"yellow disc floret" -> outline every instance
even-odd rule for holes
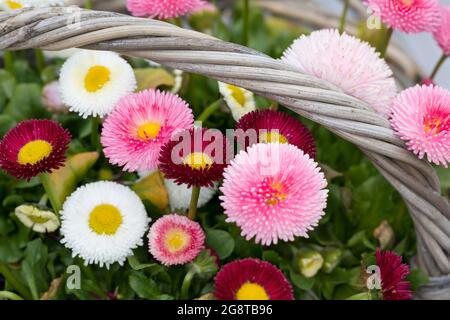
[[[269,300],[269,296],[264,288],[260,285],[256,283],[249,282],[245,282],[239,289],[236,293],[236,300]]]
[[[111,235],[115,234],[122,223],[123,219],[121,214],[119,210],[115,206],[108,204],[102,204],[95,207],[90,214],[89,221],[89,225],[92,230],[96,233],[100,235]]]
[[[23,5],[17,2],[11,0],[7,0],[9,1],[6,1],[7,6],[11,9],[16,10],[14,9],[19,9],[23,8]]]
[[[189,236],[187,233],[180,229],[175,229],[168,231],[165,236],[164,242],[168,251],[172,253],[182,250],[188,245],[189,241]]]
[[[85,77],[84,81],[84,85],[86,90],[91,93],[94,93],[103,88],[110,80],[111,74],[110,70],[106,67],[98,65],[99,66],[94,66],[89,69]]]
[[[139,126],[137,132],[137,136],[142,140],[147,140],[156,138],[160,131],[161,127],[160,123],[154,122],[148,122]]]
[[[245,106],[246,100],[244,90],[236,86],[232,85],[228,85],[228,88],[231,92],[232,97],[238,102],[238,104],[242,106],[242,107]]]
[[[259,138],[259,142],[264,143],[284,143],[284,144],[288,143],[288,139],[284,136],[277,132],[274,132],[270,131],[268,132],[264,132],[260,134]]]
[[[213,164],[213,160],[207,155],[205,153],[199,152],[194,152],[186,156],[183,160],[183,164],[187,165],[193,169],[197,170],[204,169]]]
[[[40,161],[48,157],[51,153],[53,149],[52,145],[48,142],[43,140],[35,140],[29,142],[22,147],[19,151],[18,156],[18,163],[22,165],[34,165]]]

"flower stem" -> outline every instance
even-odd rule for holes
[[[12,75],[14,75],[14,59],[13,52],[9,51],[3,51],[3,62],[5,70],[7,71]]]
[[[97,117],[93,117],[91,120],[91,143],[95,150],[100,151],[100,140],[99,129],[101,121],[101,118]]]
[[[27,299],[32,299],[32,298],[27,288],[23,285],[20,282],[15,275],[14,275],[6,264],[2,262],[0,262],[0,272],[3,276],[8,284],[12,287],[23,297]]]
[[[189,270],[186,275],[184,279],[182,284],[180,296],[182,300],[184,300],[188,299],[189,294],[189,290],[192,280],[194,276],[194,272],[191,270]]]
[[[244,46],[248,46],[249,38],[249,0],[242,0],[244,1],[243,10],[243,44]]]
[[[202,111],[202,112],[197,119],[197,121],[201,122],[205,122],[220,106],[222,99],[220,99],[212,103]]]
[[[388,28],[386,33],[386,37],[385,38],[382,46],[380,49],[381,56],[383,59],[386,55],[388,46],[391,39],[392,38],[393,30],[392,28]]]
[[[430,76],[430,79],[433,80],[436,76],[438,72],[446,60],[449,56],[444,53],[438,61],[433,70]]]
[[[41,182],[44,188],[46,194],[55,213],[56,214],[58,215],[60,210],[61,210],[61,205],[59,200],[54,192],[52,192],[52,181],[51,181],[49,173],[41,173],[39,176]]]
[[[198,186],[194,186],[193,185],[192,190],[190,205],[188,215],[188,216],[191,220],[195,220],[197,211],[197,206],[199,198],[200,192],[200,187]]]
[[[43,53],[42,50],[38,49],[36,49],[34,50],[36,62],[36,66],[39,71],[40,72],[42,72],[44,70],[45,66],[45,58]]]
[[[0,291],[0,299],[17,300],[24,300],[23,298],[16,294],[12,292],[8,291]]]
[[[349,8],[349,0],[344,0],[344,6],[342,14],[340,18],[339,33],[342,34],[344,33],[345,29],[346,22]]]

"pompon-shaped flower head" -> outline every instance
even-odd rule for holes
[[[294,300],[292,287],[282,272],[276,267],[268,262],[257,259],[247,258],[248,259],[237,260],[224,265],[215,278],[215,297],[219,300]]]
[[[395,29],[408,33],[415,33],[433,31],[438,25],[440,17],[439,4],[439,0],[365,0],[365,2],[376,16],[379,16],[383,22],[389,27]]]
[[[64,5],[66,1],[64,0],[0,0],[0,10],[11,11],[19,9],[21,9],[29,7],[47,7],[57,5]]]
[[[108,267],[117,261],[121,266],[128,256],[133,255],[131,250],[143,244],[143,237],[148,227],[149,220],[144,206],[139,197],[129,188],[114,182],[101,181],[80,186],[65,202],[60,214],[62,219],[61,230],[62,238],[61,242],[72,251],[73,256],[80,256],[88,264],[95,264]]]
[[[434,30],[433,35],[438,44],[446,55],[450,55],[450,6],[441,6],[441,19],[439,24],[437,28]]]
[[[338,31],[333,29],[313,31],[309,36],[303,35],[298,39],[284,52],[282,60],[290,64],[305,73],[327,81],[342,89],[345,93],[360,99],[368,104],[377,112],[387,117],[393,99],[396,93],[396,85],[390,68],[374,49],[367,43],[345,33],[340,35]]]
[[[157,168],[159,154],[162,146],[169,141],[176,132],[187,130],[193,127],[194,118],[191,110],[186,102],[174,94],[153,90],[148,90],[137,93],[122,98],[112,113],[108,116],[103,125],[101,140],[106,156],[112,164],[123,166],[125,171],[138,171],[153,170]]]
[[[0,167],[11,175],[19,179],[29,179],[41,173],[50,172],[62,166],[65,160],[65,154],[71,137],[69,132],[63,128],[58,123],[51,120],[27,120],[20,123],[6,134],[0,144]]]
[[[409,275],[410,271],[408,264],[402,264],[402,257],[390,251],[381,252],[378,248],[376,254],[376,261],[377,265],[380,269],[381,283],[381,288],[383,300],[408,300],[412,298],[412,293],[410,283],[405,278]]]
[[[417,86],[405,90],[396,97],[393,103],[391,119],[391,124],[401,139],[406,141],[406,147],[422,159],[425,154],[430,162],[447,167],[450,160],[450,92],[443,88],[434,85],[424,86]]]
[[[61,93],[63,102],[69,106],[70,110],[76,112],[85,118],[89,116],[98,116],[102,117],[111,112],[121,98],[133,92],[136,87],[136,80],[133,70],[129,64],[117,54],[112,52],[82,50],[71,56],[64,64],[61,69],[59,83]]]
[[[213,187],[215,182],[221,179],[228,160],[227,158],[228,144],[227,140],[220,131],[214,129],[198,128],[193,128],[188,131],[185,131],[178,134],[162,147],[159,159],[159,168],[166,178],[175,180],[177,184],[187,184],[188,186]]]
[[[231,111],[233,118],[238,121],[245,115],[250,112],[256,110],[256,105],[253,93],[245,89],[229,84],[218,82],[219,86],[219,90],[222,95]]]
[[[154,258],[167,266],[185,264],[190,262],[195,259],[200,252],[204,247],[205,235],[200,225],[186,217],[175,214],[170,214],[160,218],[152,225],[148,236],[149,240],[149,249]]]
[[[327,185],[324,175],[320,170],[317,163],[301,150],[294,145],[274,143],[264,144],[260,143],[240,152],[225,170],[223,186],[220,188],[224,195],[220,197],[228,222],[235,222],[242,230],[241,234],[248,240],[254,237],[256,242],[265,245],[276,244],[279,240],[292,241],[297,236],[308,237],[308,231],[314,228],[324,214],[328,191],[325,189]]]
[[[186,15],[194,12],[205,5],[205,1],[201,0],[127,0],[127,7],[130,12],[135,16],[141,16],[162,19],[167,19],[174,18]]]
[[[284,143],[288,143],[296,146],[312,158],[315,158],[316,152],[316,147],[314,139],[311,133],[300,121],[285,113],[272,110],[257,110],[249,113],[242,117],[236,125],[236,135],[242,135],[243,138],[250,137],[244,143],[246,148],[252,142],[249,140],[255,140],[254,143],[269,143],[273,142]]]

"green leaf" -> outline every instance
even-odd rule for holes
[[[232,253],[234,249],[235,245],[234,240],[228,232],[222,230],[206,229],[206,242],[217,254],[221,259],[225,259],[229,257]]]
[[[8,105],[5,110],[5,114],[7,114],[17,121],[35,118],[40,118],[49,114],[42,106],[41,101],[41,87],[37,84],[23,84],[23,83],[16,86],[14,92]]]
[[[315,278],[307,278],[302,275],[296,273],[292,271],[290,273],[290,278],[293,284],[300,289],[304,290],[308,290],[312,288],[314,284],[315,280]]]
[[[160,267],[160,265],[155,263],[145,264],[140,263],[136,257],[134,256],[129,256],[128,259],[129,264],[132,269],[136,271],[142,270],[144,269],[151,268]]]
[[[418,269],[412,269],[407,277],[407,279],[411,284],[411,289],[414,291],[418,290],[420,287],[428,283],[429,282],[429,278],[422,270]]]
[[[43,292],[48,287],[48,283],[46,279],[47,275],[46,268],[47,259],[48,255],[48,251],[47,247],[43,244],[41,239],[36,239],[30,242],[29,242],[25,251],[25,258],[22,264],[22,274],[29,287],[33,297],[36,300],[40,298],[40,292]]]
[[[133,272],[129,278],[129,283],[131,287],[134,291],[140,298],[147,299],[155,299],[160,296],[160,292],[154,280],[147,278],[143,273],[137,272]]]
[[[162,178],[159,172],[157,171],[134,184],[132,188],[138,195],[142,200],[147,200],[157,207],[162,210],[168,207],[169,203],[168,195]]]

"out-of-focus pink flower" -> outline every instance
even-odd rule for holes
[[[434,30],[439,24],[441,14],[438,0],[366,0],[365,3],[372,9],[374,14],[380,17],[383,22],[384,23],[391,28],[399,30],[408,33],[430,32]]]
[[[427,78],[422,81],[422,85],[430,86],[431,85],[435,85],[434,81],[432,80],[434,79]]]
[[[61,96],[59,89],[58,81],[54,81],[45,85],[42,92],[42,103],[45,108],[49,111],[53,113],[67,113],[69,109],[63,102]]]
[[[443,51],[446,55],[450,55],[450,6],[441,6],[441,18],[440,23],[433,33],[434,38],[437,42]]]
[[[391,124],[401,139],[406,141],[406,147],[422,159],[426,154],[429,161],[439,165],[447,166],[450,161],[450,92],[440,87],[432,85],[427,86],[425,85],[421,86],[417,86],[405,90],[396,97],[393,103],[391,119]]]
[[[207,2],[202,0],[127,0],[127,7],[130,12],[135,16],[141,16],[162,19],[167,19],[174,18],[186,15],[194,12],[204,8]]]

